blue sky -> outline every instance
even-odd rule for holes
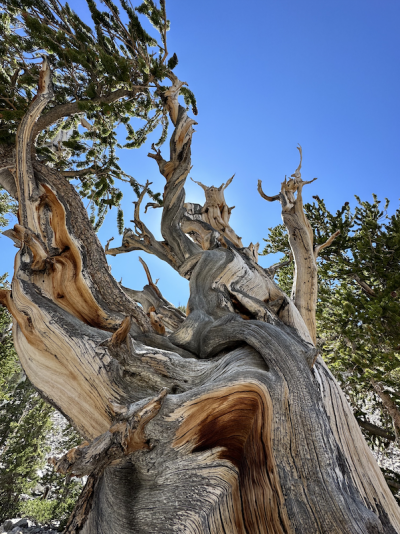
[[[235,179],[226,192],[227,204],[236,206],[230,223],[246,245],[251,241],[261,243],[269,228],[281,222],[279,203],[266,203],[256,192],[257,180],[262,179],[265,193],[276,194],[285,175],[293,173],[298,164],[297,143],[303,146],[303,179],[319,178],[304,189],[305,202],[316,194],[326,200],[328,208],[336,210],[346,201],[353,203],[355,194],[369,200],[372,193],[391,199],[391,209],[397,207],[399,198],[400,52],[400,5],[398,1],[346,0],[325,1],[301,0],[197,1],[167,0],[167,10],[171,23],[169,50],[178,54],[179,62],[176,72],[181,79],[187,81],[197,97],[199,112],[192,146],[193,178],[206,184],[218,186],[236,172]],[[146,260],[164,295],[175,304],[186,304],[189,284],[156,258],[136,252],[110,258],[113,275],[128,286],[139,290],[147,281],[138,260],[139,254]],[[163,190],[164,178],[158,174],[156,162],[146,157],[152,141],[150,137],[147,145],[138,150],[125,151],[121,156],[122,167],[140,182],[153,181],[153,190]],[[16,250],[7,238],[0,237],[0,273],[11,272]],[[113,247],[119,245],[121,239],[116,229],[116,212],[112,210],[99,233],[102,243],[114,235]],[[187,181],[187,201],[204,203],[203,191],[193,182]],[[127,189],[123,203],[126,226],[133,213],[132,195]],[[142,218],[157,233],[161,212],[157,209]],[[259,262],[265,267],[275,262],[275,258],[262,257]],[[83,2],[71,0],[70,6],[80,12]],[[169,153],[166,143],[162,148],[164,158]]]

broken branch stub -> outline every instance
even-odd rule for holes
[[[144,286],[142,292],[128,288],[123,288],[126,294],[133,300],[141,305],[144,311],[149,318],[152,328],[157,334],[162,335],[175,331],[185,319],[185,315],[171,303],[164,298],[160,290],[153,281],[149,268],[142,258],[138,257],[146,273],[148,284]]]
[[[230,184],[234,178],[234,174],[227,182],[226,184],[223,183],[220,187],[210,186],[206,186],[200,182],[193,180],[192,181],[199,185],[205,192],[206,201],[201,210],[202,220],[219,232],[221,236],[225,237],[230,241],[238,248],[244,248],[241,239],[234,231],[229,224],[231,213],[234,207],[228,207],[225,200],[224,191]]]
[[[54,467],[57,472],[65,474],[69,473],[79,477],[95,474],[97,478],[109,464],[114,463],[118,460],[122,460],[128,455],[138,450],[151,448],[145,434],[145,426],[158,414],[168,390],[164,388],[159,394],[143,405],[143,402],[135,403],[139,406],[128,406],[125,413],[130,415],[128,419],[124,419],[124,415],[114,422],[107,431],[90,442],[85,442],[69,451],[59,459],[53,457],[49,461]]]

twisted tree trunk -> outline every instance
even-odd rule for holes
[[[140,199],[135,211],[135,231],[126,230],[121,248],[107,250],[110,255],[139,249],[158,255],[191,281],[187,318],[165,301],[148,273],[149,283],[142,293],[121,287],[109,273],[105,257],[77,193],[64,177],[31,159],[31,133],[42,108],[52,95],[50,73],[45,61],[38,95],[18,131],[16,184],[19,203],[19,223],[9,234],[19,246],[11,292],[1,291],[0,300],[13,313],[15,344],[25,371],[37,389],[73,423],[87,441],[60,459],[52,460],[59,471],[89,477],[65,532],[90,534],[245,533],[359,533],[400,533],[400,514],[396,504],[364,440],[344,396],[313,345],[313,332],[301,306],[287,297],[257,263],[257,246],[241,247],[240,239],[229,225],[229,211],[221,194],[217,203],[207,200],[204,207],[185,204],[184,186],[189,170],[193,121],[177,102],[181,82],[175,78],[163,97],[175,129],[171,139],[169,162],[158,153],[152,155],[166,179],[161,228],[164,241],[158,242],[140,219]]]

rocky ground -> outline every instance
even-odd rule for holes
[[[0,527],[0,534],[8,533],[11,534],[23,534],[27,533],[34,534],[58,534],[58,531],[48,526],[44,526],[36,525],[32,522],[25,518],[13,518],[15,519],[6,520]]]

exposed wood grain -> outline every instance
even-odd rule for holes
[[[18,134],[17,173],[20,220],[12,235],[21,248],[16,257],[12,291],[0,290],[0,302],[13,313],[15,345],[25,371],[42,395],[64,413],[89,442],[70,452],[57,464],[62,471],[90,475],[66,531],[71,534],[168,534],[287,533],[310,534],[400,534],[400,512],[361,436],[360,430],[336,382],[316,358],[310,315],[316,294],[312,234],[302,211],[300,165],[290,180],[285,180],[279,195],[285,222],[289,228],[298,276],[311,290],[301,295],[294,288],[294,301],[289,299],[257,263],[257,244],[244,248],[232,241],[215,221],[229,222],[229,210],[219,190],[206,197],[211,217],[204,221],[201,206],[185,204],[185,182],[191,167],[190,153],[194,122],[177,100],[183,83],[171,74],[172,84],[161,97],[174,125],[168,162],[157,149],[152,156],[166,180],[161,227],[163,241],[157,241],[140,219],[140,206],[149,183],[142,192],[133,217],[137,229],[124,232],[123,246],[106,251],[110,253],[141,249],[156,254],[191,282],[187,317],[164,299],[144,263],[148,282],[142,292],[123,288],[111,277],[103,252],[76,192],[63,176],[31,159],[30,132],[45,99],[51,97],[48,71],[36,103],[29,111]]]
[[[110,343],[116,346],[118,346],[122,344],[127,338],[128,334],[130,330],[132,321],[130,316],[128,316],[122,321],[121,325],[117,331],[113,334],[111,338]]]
[[[400,532],[400,519],[398,505],[394,500],[382,473],[365,440],[349,405],[341,389],[322,359],[319,357],[314,371],[318,381],[325,408],[329,418],[332,430],[346,460],[349,464],[352,477],[366,505],[377,513],[384,525],[384,532]],[[393,529],[389,529],[391,524]]]
[[[235,529],[228,532],[251,532],[263,534],[280,534],[292,532],[284,502],[272,448],[271,426],[273,413],[271,400],[267,390],[258,384],[249,382],[225,387],[204,395],[194,401],[186,403],[174,413],[174,418],[183,418],[172,446],[179,448],[189,447],[192,453],[215,449],[215,459],[227,460],[237,468],[238,472],[237,488],[232,488],[231,501],[220,508],[221,518],[225,529],[232,528],[232,511],[235,518]],[[221,468],[221,477],[224,478],[225,472]]]
[[[205,186],[200,182],[193,180],[196,183],[205,191],[206,201],[201,210],[201,213],[203,220],[229,240],[238,248],[242,248],[243,246],[241,239],[234,231],[229,224],[231,213],[234,207],[228,207],[225,200],[224,193],[225,189],[230,185],[234,177],[233,175],[227,182],[218,187],[212,186]]]

